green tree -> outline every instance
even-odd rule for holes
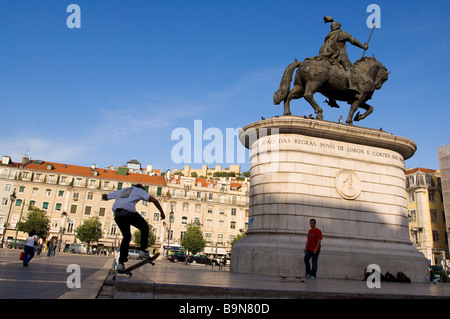
[[[206,244],[206,242],[202,234],[201,228],[201,224],[197,221],[188,224],[186,232],[185,232],[181,241],[181,244],[184,248],[186,250],[192,253],[192,254],[196,254],[203,250]]]
[[[150,247],[154,245],[156,241],[156,237],[154,232],[153,231],[153,227],[146,221],[149,226],[148,246],[149,247]],[[135,243],[140,243],[141,241],[141,232],[140,230],[136,230],[133,234],[133,239]]]
[[[46,237],[50,229],[50,220],[47,216],[45,211],[31,205],[28,205],[28,213],[26,217],[24,217],[24,221],[18,222],[18,230],[27,233],[34,229],[39,237],[44,238]]]
[[[232,243],[230,243],[233,248],[234,244],[244,237],[246,236],[246,234],[242,232],[236,236],[235,237],[231,242]]]
[[[75,231],[76,235],[76,238],[80,239],[82,242],[86,242],[88,245],[88,252],[90,243],[94,242],[98,242],[101,237],[103,236],[101,223],[98,217],[92,217],[84,221],[83,224],[78,226]]]

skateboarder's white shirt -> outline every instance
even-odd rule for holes
[[[141,200],[148,201],[151,196],[144,190],[140,188],[136,187],[129,187],[107,194],[107,200],[115,199],[112,209],[115,211],[118,209],[122,209],[131,212],[136,212],[135,206],[137,202]]]

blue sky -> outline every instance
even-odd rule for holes
[[[0,150],[19,162],[24,153],[36,159],[79,165],[122,165],[133,158],[159,169],[182,168],[184,163],[174,163],[170,152],[177,142],[171,139],[172,132],[179,127],[194,131],[194,120],[202,120],[202,129],[217,128],[224,132],[228,128],[239,128],[256,121],[283,114],[282,106],[273,106],[272,95],[277,90],[285,67],[293,61],[316,55],[331,27],[323,22],[323,15],[331,16],[342,24],[342,28],[363,43],[369,38],[370,30],[366,25],[368,5],[374,3],[380,6],[381,27],[374,30],[366,56],[373,55],[391,71],[389,79],[370,101],[375,111],[367,118],[355,125],[383,130],[412,140],[419,146],[416,154],[406,162],[406,166],[438,169],[437,147],[450,143],[448,91],[449,87],[449,3],[445,1],[371,1],[229,0],[225,1],[207,0],[69,0],[0,0],[0,103],[2,112]],[[316,94],[315,99],[323,107],[325,120],[337,121],[341,114],[345,118],[350,108],[343,102],[340,109],[333,109],[322,103],[324,97]],[[73,3],[81,7],[81,29],[71,29],[66,26],[67,6]],[[294,115],[307,115],[314,112],[304,99],[290,103]],[[361,49],[348,45],[347,50],[352,63],[362,56]],[[206,164],[229,166],[230,162]],[[250,168],[248,163],[241,163],[244,170]],[[200,163],[185,163],[200,168]],[[210,141],[203,141],[203,147]]]

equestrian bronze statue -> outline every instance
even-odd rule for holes
[[[362,49],[367,50],[369,45],[362,44],[346,32],[340,29],[341,25],[330,17],[324,17],[324,23],[331,22],[331,31],[325,39],[317,57],[307,58],[301,62],[296,61],[288,66],[283,75],[279,88],[273,95],[274,104],[278,105],[284,100],[284,115],[291,115],[290,106],[290,100],[304,97],[314,109],[317,119],[323,119],[323,111],[312,96],[318,91],[329,99],[327,103],[332,107],[340,108],[336,101],[344,101],[351,105],[346,123],[351,124],[367,117],[373,111],[373,107],[365,103],[371,98],[374,91],[379,89],[388,78],[389,73],[385,67],[373,57],[363,57],[353,64],[349,60],[346,50],[346,41]],[[358,112],[352,120],[354,114],[359,107],[367,110],[362,115]],[[294,85],[291,90],[292,76],[295,70]]]

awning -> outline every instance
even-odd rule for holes
[[[204,253],[207,254],[213,254],[222,255],[226,255],[227,253],[225,248],[215,247],[205,247],[204,249]]]

